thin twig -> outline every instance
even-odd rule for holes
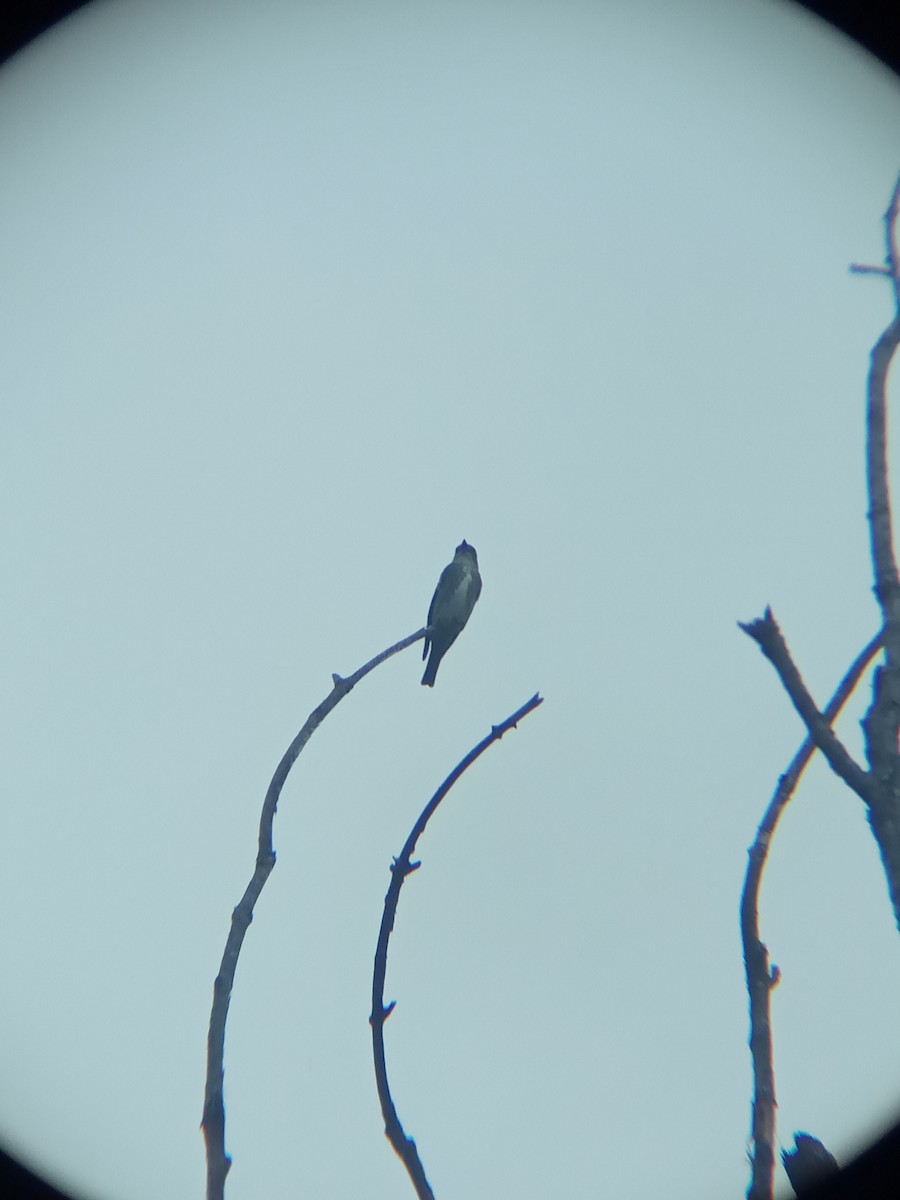
[[[850,273],[862,275],[867,274],[891,277],[891,272],[889,268],[885,266],[866,265],[866,264],[851,263],[849,267]]]
[[[384,997],[388,944],[393,927],[401,888],[406,877],[422,865],[411,861],[417,842],[440,803],[453,785],[487,748],[543,702],[539,694],[535,694],[530,700],[498,726],[494,726],[489,734],[468,753],[447,777],[429,801],[417,820],[400,854],[392,863],[390,884],[386,895],[374,963],[370,1024],[372,1029],[373,1051],[377,1089],[385,1124],[386,1136],[406,1167],[420,1200],[433,1200],[433,1195],[413,1139],[405,1134],[395,1108],[388,1084],[383,1033],[384,1024],[394,1007],[394,1002],[385,1007]]]
[[[813,738],[807,737],[780,779],[748,853],[748,862],[741,902],[741,926],[750,1015],[750,1046],[754,1083],[751,1124],[752,1154],[748,1200],[772,1200],[775,1158],[775,1116],[776,1104],[770,1005],[770,992],[780,978],[777,967],[769,968],[768,947],[760,940],[758,908],[761,881],[773,835],[778,822],[816,748]],[[858,655],[844,676],[823,714],[825,722],[832,725],[870,663],[884,643],[880,631]]]
[[[221,1200],[231,1160],[225,1151],[224,1066],[225,1027],[238,958],[246,932],[253,918],[253,909],[275,863],[272,832],[275,813],[282,789],[293,764],[320,723],[361,679],[382,662],[425,636],[423,628],[380,653],[346,679],[334,674],[332,691],[311,714],[284,754],[276,769],[266,794],[261,813],[256,867],[244,894],[232,914],[230,930],[215,983],[208,1037],[207,1073],[202,1123],[207,1159],[207,1200]]]

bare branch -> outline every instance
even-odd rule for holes
[[[894,552],[887,458],[887,377],[900,341],[900,258],[898,254],[897,225],[900,214],[900,179],[898,175],[885,217],[886,262],[894,293],[895,315],[872,349],[867,385],[867,460],[868,514],[875,594],[883,615],[885,664],[875,675],[872,702],[863,721],[866,753],[875,790],[868,815],[884,864],[896,922],[900,928],[900,752],[897,747],[900,736],[900,579]]]
[[[875,593],[884,617],[886,658],[888,669],[900,666],[900,580],[894,555],[887,461],[886,408],[886,377],[900,340],[900,311],[873,347],[867,388],[867,477],[869,496],[869,517],[871,550],[875,579]]]
[[[887,253],[886,262],[892,278],[894,287],[896,309],[900,314],[900,258],[898,254],[896,231],[897,221],[900,214],[900,176],[899,174],[885,215]]]
[[[536,694],[499,726],[494,726],[489,734],[468,753],[447,777],[429,801],[417,820],[400,854],[391,865],[391,880],[385,900],[374,965],[370,1022],[372,1033],[374,1062],[377,1088],[385,1125],[385,1133],[395,1151],[406,1167],[420,1200],[433,1200],[433,1193],[429,1184],[414,1141],[405,1134],[391,1096],[387,1076],[383,1031],[385,1021],[393,1010],[395,1003],[385,1006],[384,997],[388,944],[393,927],[401,888],[406,877],[421,865],[411,861],[416,844],[431,817],[452,786],[483,752],[544,701]]]
[[[900,258],[897,245],[896,227],[900,210],[900,174],[898,177],[887,210],[884,216],[886,231],[886,256],[884,265],[872,265],[851,263],[849,269],[851,273],[862,275],[880,275],[889,278],[893,284],[896,310],[900,313]]]
[[[770,992],[779,980],[778,969],[769,965],[768,948],[760,939],[758,909],[761,880],[775,828],[816,748],[812,737],[807,737],[780,779],[748,853],[748,862],[741,902],[741,929],[750,1013],[750,1046],[754,1083],[751,1125],[752,1171],[747,1200],[772,1200],[775,1158],[775,1120],[776,1104],[770,1005]],[[832,725],[866,669],[883,645],[880,632],[863,649],[848,669],[823,714],[826,722]]]
[[[883,614],[885,638],[886,664],[889,673],[900,668],[900,580],[894,555],[887,461],[886,404],[886,386],[887,374],[900,340],[900,260],[897,242],[897,221],[900,214],[900,175],[898,175],[885,216],[886,272],[891,279],[895,298],[895,316],[872,348],[867,387],[867,478],[871,551],[875,578],[875,593]],[[894,728],[893,749],[896,754],[896,727]]]
[[[871,804],[875,789],[871,775],[858,765],[836,736],[825,718],[815,704],[793,660],[770,607],[766,607],[764,617],[748,623],[739,623],[739,627],[759,644],[765,656],[773,663],[783,685],[815,744],[822,752],[832,769],[866,804]]]
[[[224,1046],[226,1022],[237,962],[246,932],[252,920],[254,906],[275,864],[272,830],[278,801],[286,779],[295,761],[318,726],[343,698],[361,679],[382,662],[425,636],[424,627],[380,653],[346,679],[334,674],[332,691],[311,714],[284,754],[276,769],[265,796],[261,814],[256,865],[253,875],[231,918],[231,926],[215,983],[208,1037],[207,1073],[202,1123],[207,1159],[207,1200],[221,1200],[231,1160],[225,1151],[224,1068]]]
[[[885,276],[891,278],[891,272],[889,268],[885,266],[877,266],[854,263],[851,263],[849,267],[850,273],[862,275],[865,274]]]

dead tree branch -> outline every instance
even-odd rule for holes
[[[868,515],[875,594],[882,612],[883,632],[864,649],[849,670],[824,714],[819,712],[793,660],[769,607],[762,618],[741,626],[773,664],[784,687],[807,728],[808,738],[781,779],[751,848],[741,907],[741,925],[750,1009],[750,1042],[754,1074],[752,1179],[748,1193],[750,1200],[771,1200],[774,1165],[775,1095],[769,996],[778,979],[778,968],[770,968],[767,948],[758,935],[758,895],[769,844],[779,817],[815,747],[822,752],[833,771],[863,800],[881,854],[896,922],[900,928],[900,641],[900,579],[894,554],[887,458],[887,375],[900,341],[900,265],[896,228],[900,215],[900,179],[898,175],[885,216],[885,266],[851,265],[853,273],[884,276],[891,280],[895,311],[892,319],[873,347],[867,383],[866,443]],[[867,770],[855,761],[831,729],[832,721],[878,648],[884,649],[885,661],[874,673],[872,702],[863,722]]]
[[[776,1102],[771,1021],[770,995],[780,978],[778,968],[769,965],[768,946],[760,939],[758,907],[762,877],[775,828],[816,748],[816,743],[808,736],[780,779],[748,853],[748,862],[741,902],[741,927],[750,1016],[750,1046],[754,1084],[751,1123],[751,1180],[747,1195],[749,1200],[771,1200],[773,1193],[775,1157]],[[863,673],[883,645],[880,632],[865,647],[850,666],[824,711],[824,720],[831,727],[857,685]]]
[[[411,860],[416,844],[442,800],[460,777],[489,747],[544,701],[536,694],[499,726],[492,727],[491,732],[467,754],[447,777],[429,801],[417,820],[400,854],[392,863],[390,884],[385,899],[373,970],[371,1024],[376,1083],[388,1140],[406,1167],[420,1200],[433,1200],[433,1194],[413,1139],[407,1136],[398,1117],[389,1088],[384,1047],[384,1024],[394,1008],[394,1003],[385,1006],[384,998],[388,945],[396,914],[400,891],[407,876],[422,865]]]
[[[739,623],[739,627],[758,643],[764,654],[773,664],[785,689],[807,728],[811,739],[823,754],[834,772],[869,805],[874,791],[870,774],[858,765],[836,736],[827,719],[818,709],[791,657],[789,650],[771,609],[767,607],[763,617],[748,623]]]
[[[900,213],[900,180],[898,176],[885,217],[886,265],[893,288],[895,315],[873,347],[867,385],[867,483],[869,495],[869,527],[874,576],[874,591],[882,613],[884,625],[885,664],[875,675],[872,703],[863,722],[866,753],[875,787],[868,815],[884,864],[896,920],[900,927],[900,732],[900,583],[894,551],[887,457],[887,375],[900,341],[900,264],[897,241],[897,224]]]
[[[812,700],[769,609],[762,619],[740,626],[757,641],[778,672],[781,681],[806,725],[810,736],[836,773],[866,802],[869,821],[878,845],[886,875],[895,921],[900,929],[900,578],[894,553],[887,457],[887,375],[900,341],[900,257],[896,230],[900,215],[900,179],[898,175],[885,216],[886,265],[870,267],[854,263],[854,272],[887,276],[891,281],[895,310],[893,318],[873,346],[867,384],[866,447],[869,534],[874,576],[874,590],[883,618],[884,665],[874,673],[872,702],[862,723],[868,770],[856,763],[835,736]]]
[[[215,983],[208,1037],[207,1071],[203,1115],[201,1126],[206,1144],[207,1168],[207,1200],[223,1200],[225,1179],[232,1161],[225,1151],[224,1064],[224,1046],[226,1022],[239,954],[259,896],[275,864],[273,841],[273,824],[279,797],[292,766],[312,735],[324,719],[361,679],[382,662],[425,636],[424,627],[379,654],[346,679],[334,674],[332,691],[311,714],[284,754],[276,769],[267,791],[262,808],[255,870],[240,901],[233,911],[230,930]]]

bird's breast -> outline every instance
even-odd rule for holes
[[[455,620],[464,619],[469,615],[472,605],[472,592],[473,580],[471,571],[463,569],[459,572],[459,576],[448,590],[445,601],[441,606],[441,618],[447,620]]]

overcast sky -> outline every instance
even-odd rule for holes
[[[261,800],[280,755],[332,682],[423,624],[438,575],[462,537],[477,547],[485,588],[469,625],[425,690],[418,644],[366,677],[316,733],[290,776],[274,826],[277,860],[240,958],[226,1039],[228,1195],[390,1199],[413,1192],[382,1134],[367,1027],[372,958],[390,866],[423,804],[461,756],[538,689],[546,703],[466,774],[431,824],[402,897],[388,969],[387,1059],[397,1108],[438,1197],[738,1197],[746,1188],[751,1079],[738,909],[747,849],[770,794],[804,733],[770,666],[737,627],[771,603],[809,685],[822,704],[878,623],[868,556],[863,448],[866,356],[892,311],[889,287],[846,266],[883,260],[882,218],[900,163],[900,87],[892,75],[805,12],[770,0],[437,2],[122,0],[88,6],[0,70],[0,552],[2,556],[0,930],[0,1140],[90,1200],[184,1200],[204,1194],[201,1116],[209,1003],[231,913],[252,873]],[[762,890],[762,934],[784,978],[773,999],[780,1138],[808,1128],[843,1160],[900,1111],[900,944],[863,805],[816,762],[779,830]],[[856,754],[867,688],[841,724]]]

